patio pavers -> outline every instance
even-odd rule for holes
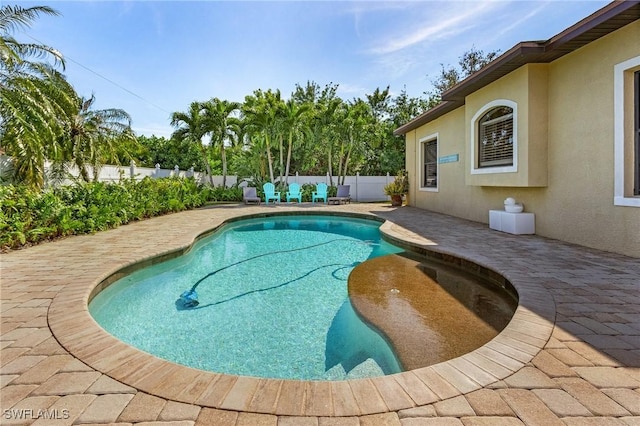
[[[226,205],[163,216],[92,235],[73,237],[0,255],[1,276],[0,337],[0,424],[89,424],[114,423],[207,425],[211,424],[390,425],[524,425],[640,424],[640,260],[535,236],[517,236],[490,230],[486,225],[408,207],[392,208],[383,204],[356,204],[333,206],[304,204],[275,206],[246,206]],[[442,259],[460,258],[466,267],[483,266],[483,274],[499,273],[513,283],[521,298],[517,314],[504,332],[478,350],[449,362],[383,378],[328,383],[244,378],[196,371],[149,358],[106,335],[88,315],[86,305],[94,286],[118,270],[150,256],[167,255],[186,250],[195,238],[230,218],[241,215],[296,211],[345,212],[378,216],[390,221],[381,228],[393,239],[408,241]]]

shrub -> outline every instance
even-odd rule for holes
[[[129,179],[114,183],[92,182],[52,188],[41,191],[33,190],[23,185],[0,185],[0,248],[15,248],[63,236],[91,233],[116,227],[131,221],[199,207],[211,199],[212,189],[198,184],[193,178],[174,178],[161,179],[146,178],[140,181]],[[230,190],[228,194],[238,201],[237,193]]]

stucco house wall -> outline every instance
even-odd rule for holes
[[[614,66],[632,58],[640,57],[640,21],[635,21],[552,62],[543,64],[527,64],[466,96],[464,105],[406,133],[407,163],[410,181],[410,205],[488,224],[489,209],[502,209],[504,198],[512,197],[525,204],[525,211],[536,214],[536,234],[599,249],[640,257],[640,207],[614,205]],[[473,173],[473,131],[472,118],[488,103],[496,100],[505,100],[515,103],[517,114],[517,170],[511,173]],[[435,135],[438,139],[438,158],[459,154],[459,161],[438,164],[438,190],[420,188],[421,152],[420,141]]]

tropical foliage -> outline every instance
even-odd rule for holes
[[[256,90],[240,104],[213,98],[208,101],[191,103],[187,112],[173,112],[172,123],[176,128],[171,140],[186,141],[200,150],[207,173],[216,171],[224,176],[230,173],[260,181],[273,181],[286,186],[289,177],[297,172],[309,175],[329,175],[332,184],[342,184],[347,174],[376,174],[395,173],[404,166],[404,139],[393,135],[393,129],[427,109],[426,99],[410,98],[403,90],[395,99],[391,96],[389,87],[383,90],[377,89],[365,99],[357,98],[346,101],[337,96],[338,85],[330,84],[323,87],[314,82],[308,82],[305,87],[298,85],[286,100],[279,90]]]
[[[81,183],[71,186],[55,186],[41,191],[24,185],[0,185],[0,248],[14,248],[27,244],[31,244],[63,236],[91,233],[116,227],[129,222],[173,212],[191,209],[201,206],[212,197],[210,188],[198,184],[191,178],[186,179],[178,178],[155,179],[145,178],[141,182],[129,179],[116,183],[105,183],[99,182]]]
[[[12,248],[62,236],[98,231],[156,215],[198,207],[209,201],[242,201],[242,191],[239,187],[213,186],[212,175],[232,173],[250,179],[258,189],[268,180],[286,186],[289,177],[297,172],[314,175],[328,174],[330,178],[329,197],[336,194],[335,184],[343,184],[346,174],[370,174],[399,173],[395,181],[386,189],[388,193],[407,193],[407,181],[404,172],[404,138],[393,135],[393,130],[438,103],[442,93],[492,60],[498,52],[487,53],[472,49],[460,58],[460,69],[442,67],[442,73],[432,82],[435,90],[424,98],[412,98],[403,90],[393,98],[389,88],[377,89],[363,98],[344,100],[337,95],[338,84],[320,85],[314,82],[298,85],[286,100],[279,90],[255,90],[240,103],[214,98],[202,102],[193,100],[187,111],[172,113],[171,123],[175,130],[171,138],[135,136],[131,128],[131,117],[123,110],[115,108],[95,110],[95,96],[85,97],[78,95],[61,71],[65,65],[63,56],[54,48],[40,44],[18,42],[12,35],[18,30],[28,29],[37,17],[58,15],[54,9],[44,6],[25,8],[18,6],[0,6],[0,153],[11,157],[12,184],[0,185],[0,248]],[[122,180],[114,185],[96,182],[100,167],[107,162],[128,163],[133,160],[140,166],[178,167],[208,172],[210,186],[201,186],[192,179]],[[69,167],[76,167],[81,178],[74,186],[46,186],[45,166],[48,162],[57,176],[68,177]],[[314,185],[302,185],[303,201],[310,201]]]
[[[390,196],[399,195],[403,195],[409,192],[409,184],[408,175],[404,169],[398,173],[393,182],[388,183],[384,188],[385,194]]]
[[[180,170],[187,170],[193,167],[195,171],[204,171],[205,167],[200,148],[195,144],[191,143],[187,140],[180,140],[174,137],[170,138],[141,135],[137,137],[137,143],[126,153],[134,159],[137,166],[152,168],[159,164],[161,168],[168,169],[172,169],[177,165]],[[126,155],[120,159],[121,164],[127,161],[127,156]],[[217,170],[213,168],[214,175]]]
[[[26,8],[15,6],[1,6],[0,14],[0,153],[4,152],[14,158],[13,179],[35,188],[43,188],[45,181],[45,162],[51,161],[59,172],[72,164],[77,167],[83,180],[87,181],[91,179],[89,170],[95,176],[102,164],[123,156],[123,146],[132,143],[135,139],[130,127],[131,119],[125,111],[118,109],[92,110],[95,97],[85,98],[79,96],[55,66],[64,66],[64,60],[61,54],[54,49],[43,45],[17,42],[11,34],[18,29],[28,28],[35,18],[43,14],[57,15],[57,11],[45,6]],[[53,65],[45,62],[35,62],[31,59],[53,59]]]

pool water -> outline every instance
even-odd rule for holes
[[[340,380],[396,373],[402,371],[398,358],[382,334],[361,319],[352,308],[347,292],[347,277],[355,266],[367,259],[403,251],[381,239],[377,222],[352,218],[317,216],[287,216],[243,220],[226,225],[220,230],[198,242],[188,254],[137,271],[112,284],[91,301],[89,310],[98,323],[106,330],[123,341],[158,357],[191,367],[223,373],[262,377],[313,380]],[[191,289],[196,291],[199,305],[189,308],[180,303],[180,295]]]

